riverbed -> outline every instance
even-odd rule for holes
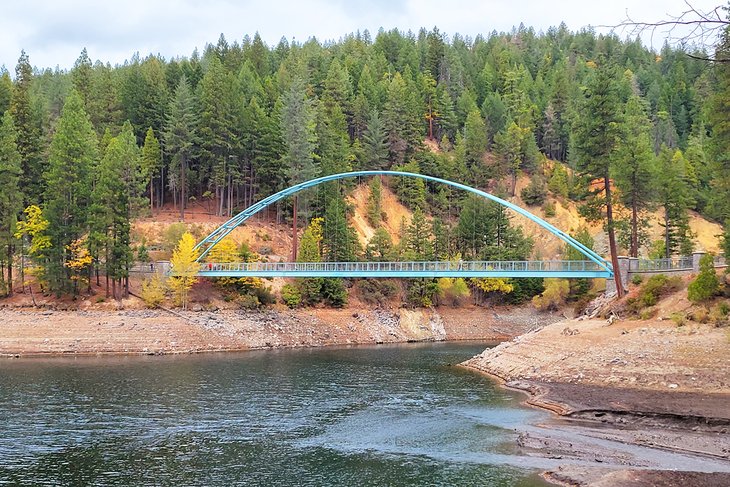
[[[452,366],[483,350],[487,344],[470,342],[264,351],[186,356],[41,358],[4,361],[0,373],[0,483],[47,485],[472,485],[545,486],[538,473],[556,462],[522,454],[516,446],[519,432],[549,418],[549,413],[520,406],[521,395],[502,388],[484,376]]]

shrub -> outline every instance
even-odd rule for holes
[[[440,302],[447,303],[455,307],[462,305],[464,300],[470,296],[470,290],[463,278],[440,278],[438,281],[438,294]]]
[[[276,298],[272,292],[270,287],[264,286],[263,285],[255,288],[253,291],[261,305],[270,305],[276,303]]]
[[[557,196],[561,196],[567,198],[570,190],[569,177],[567,172],[561,164],[556,164],[554,168],[548,184],[548,189]]]
[[[643,281],[643,277],[640,274],[637,274],[633,275],[631,280],[632,284],[639,286]]]
[[[543,311],[552,310],[556,310],[565,303],[565,301],[569,293],[569,282],[565,279],[558,279],[550,278],[545,280],[545,289],[542,294],[533,298],[532,302],[537,309]]]
[[[368,304],[381,304],[398,293],[398,287],[395,281],[391,279],[362,279],[357,281],[356,287],[359,296],[362,301]]]
[[[531,178],[529,185],[521,191],[521,196],[525,204],[532,206],[542,205],[547,196],[547,188],[544,180],[540,176],[536,175]]]
[[[326,278],[328,279],[323,279],[321,287],[321,295],[327,305],[339,308],[344,306],[347,302],[348,295],[342,279],[338,278]]]
[[[164,281],[159,274],[155,274],[149,279],[145,280],[142,284],[141,296],[143,300],[148,307],[153,308],[162,303],[165,297],[166,288]]]
[[[650,308],[643,309],[640,313],[639,318],[642,320],[647,320],[653,318],[656,314],[656,309],[652,307],[648,307]]]
[[[719,281],[714,266],[712,254],[705,254],[700,260],[700,271],[696,279],[689,284],[688,289],[688,299],[693,302],[700,302],[709,300],[718,294],[719,290]]]
[[[675,312],[674,314],[673,312],[670,318],[678,327],[684,326],[686,322],[686,318],[684,314],[683,313]]]
[[[704,307],[698,307],[692,311],[690,317],[692,321],[699,323],[706,323],[709,321],[710,313],[708,309]]]
[[[301,292],[298,287],[290,284],[285,284],[282,288],[281,292],[281,296],[283,301],[289,308],[293,308],[298,307],[301,303],[302,299]]]
[[[681,287],[681,278],[675,277],[670,279],[664,274],[657,274],[649,278],[640,290],[639,296],[639,300],[643,307],[648,307],[656,304],[660,297],[670,292],[675,291]]]
[[[254,309],[259,308],[261,304],[259,300],[255,295],[248,294],[244,294],[239,296],[236,300],[237,304],[243,309]]]
[[[730,313],[730,305],[726,302],[721,302],[712,308],[709,314],[708,321],[718,327],[725,326],[728,324],[728,316]]]
[[[164,250],[169,252],[173,251],[180,241],[182,237],[186,232],[186,224],[179,222],[170,225],[164,230],[163,235],[163,241],[162,246]]]
[[[553,217],[556,215],[556,211],[555,204],[552,202],[547,201],[542,207],[542,209],[545,217]]]

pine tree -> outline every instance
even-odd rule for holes
[[[3,188],[0,192],[0,262],[4,261],[7,267],[7,284],[3,286],[4,271],[0,269],[0,293],[4,290],[7,295],[11,295],[13,291],[13,260],[16,240],[15,236],[17,220],[22,208],[22,194],[19,187],[21,174],[21,157],[18,151],[16,142],[17,137],[13,120],[10,112],[6,111],[2,118],[0,126],[0,188]]]
[[[652,150],[649,132],[649,121],[645,113],[643,104],[639,97],[634,95],[627,102],[620,128],[621,132],[621,140],[614,157],[613,171],[615,184],[619,191],[621,203],[631,211],[630,222],[629,256],[638,257],[639,247],[641,243],[646,241],[646,227],[641,223],[646,220],[645,211],[649,209],[654,198],[654,189],[657,176],[655,158]]]
[[[180,208],[180,219],[184,222],[184,213],[187,201],[188,187],[188,174],[189,166],[195,154],[196,145],[198,141],[197,112],[193,96],[185,76],[180,79],[168,111],[168,116],[163,134],[165,151],[171,158],[169,177],[169,185],[173,192],[173,197],[178,194],[177,202]]]
[[[673,255],[689,255],[692,251],[692,234],[689,224],[688,208],[693,204],[691,192],[686,180],[688,163],[679,150],[673,151],[665,147],[660,154],[659,159],[658,202],[663,208],[663,220],[661,224],[664,229],[664,243],[665,257],[669,258]]]
[[[611,177],[612,162],[620,137],[620,126],[621,118],[616,69],[610,64],[601,62],[589,78],[583,97],[580,101],[580,116],[574,122],[575,155],[578,161],[578,169],[583,175],[602,181],[603,187],[592,195],[598,206],[605,209],[605,220],[614,275],[618,295],[623,296],[625,292],[622,284],[618,262],[618,252],[616,244]]]
[[[4,67],[0,69],[0,115],[4,114],[4,112],[10,108],[12,96],[13,96],[13,87],[11,79],[7,71]]]
[[[323,226],[321,246],[325,260],[331,262],[351,262],[357,260],[358,248],[358,244],[357,237],[352,227],[348,224],[346,215],[347,207],[343,197],[339,196],[334,196],[328,200],[326,206]]]
[[[142,149],[141,170],[149,179],[150,212],[154,211],[155,203],[155,180],[160,176],[160,172],[162,168],[162,156],[160,144],[151,127],[147,131]]]
[[[406,82],[400,72],[396,72],[389,84],[387,92],[387,100],[384,107],[383,118],[391,161],[395,164],[402,164],[413,152],[420,143],[420,110],[414,114],[415,99],[413,91],[409,90]]]
[[[85,110],[90,114],[90,102],[92,91],[92,63],[88,55],[86,47],[84,48],[74,64],[71,74],[74,89],[79,93],[83,101]]]
[[[14,121],[17,133],[17,145],[22,161],[22,175],[20,184],[26,204],[40,202],[44,189],[44,179],[42,175],[45,171],[45,164],[41,155],[41,140],[42,136],[41,125],[34,111],[31,98],[31,88],[33,81],[33,72],[27,54],[22,50],[16,69],[16,79],[11,101],[10,111]]]
[[[373,228],[378,228],[382,219],[382,184],[379,177],[373,177],[369,185],[369,192],[366,211],[368,221]]]
[[[377,110],[373,110],[368,119],[365,131],[362,138],[365,155],[365,163],[363,169],[370,170],[384,169],[388,167],[388,147],[385,129]]]
[[[58,293],[71,291],[69,276],[65,265],[69,258],[67,248],[73,241],[82,237],[86,230],[87,214],[91,193],[91,171],[98,155],[98,145],[95,132],[83,107],[83,101],[76,91],[72,90],[67,98],[50,147],[49,168],[45,175],[46,186],[44,214],[49,222],[49,233],[51,240],[51,247],[49,251],[48,278],[50,288]]]
[[[238,125],[237,112],[240,101],[234,88],[234,78],[214,56],[199,86],[200,100],[200,120],[199,131],[202,149],[201,158],[201,173],[208,175],[214,187],[218,206],[216,215],[231,215],[233,181],[240,178],[236,158],[240,144],[240,135],[236,129]]]
[[[720,62],[713,65],[714,72],[717,85],[716,90],[710,101],[709,120],[712,126],[711,152],[714,157],[714,173],[711,202],[716,208],[717,218],[725,223],[725,235],[730,235],[730,63]],[[715,54],[715,59],[730,59],[730,31],[725,29]],[[730,245],[726,239],[726,245]],[[725,256],[730,256],[727,252]]]

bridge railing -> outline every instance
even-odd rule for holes
[[[685,256],[681,257],[656,259],[638,259],[630,262],[631,267],[630,271],[660,271],[664,270],[668,271],[675,270],[693,270],[693,256]]]
[[[264,262],[242,263],[201,263],[201,272],[302,272],[311,271],[334,272],[406,272],[487,271],[526,272],[551,272],[604,271],[602,267],[591,261],[464,261],[460,262],[444,261],[408,261],[404,262]]]

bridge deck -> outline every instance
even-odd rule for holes
[[[202,263],[199,274],[203,277],[398,277],[402,278],[465,277],[548,277],[573,278],[610,278],[614,274],[591,261],[474,261],[454,262],[310,262],[306,263],[280,262],[228,263]]]

